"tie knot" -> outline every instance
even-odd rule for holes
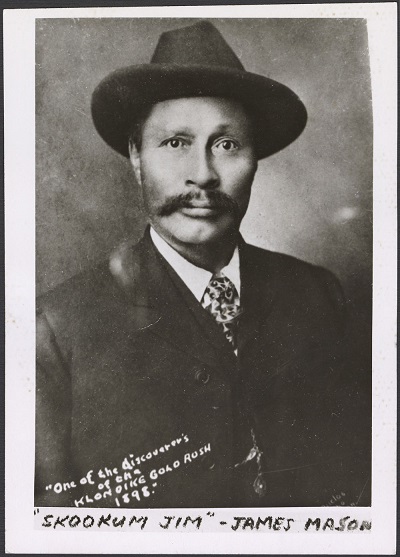
[[[239,298],[234,284],[225,276],[216,276],[214,275],[211,279],[207,287],[206,292],[208,291],[208,294],[211,300],[224,298],[227,303],[234,303],[235,297]]]

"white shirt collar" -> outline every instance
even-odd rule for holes
[[[150,226],[150,236],[156,248],[167,261],[200,303],[204,292],[212,276],[211,272],[196,266],[191,263],[184,258],[175,250]],[[240,285],[241,287],[239,253],[237,246],[230,261],[220,272],[231,280],[240,296]]]

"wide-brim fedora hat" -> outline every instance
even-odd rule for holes
[[[129,157],[129,137],[134,124],[145,108],[161,101],[186,97],[222,97],[239,101],[249,113],[255,129],[257,153],[260,159],[273,154],[290,144],[300,135],[306,125],[307,113],[303,103],[291,89],[280,83],[264,76],[246,71],[239,59],[213,24],[208,21],[201,21],[192,25],[162,33],[150,63],[125,67],[114,71],[102,80],[92,95],[92,116],[97,131],[107,144],[125,157]]]

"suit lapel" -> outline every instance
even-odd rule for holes
[[[222,366],[230,367],[235,364],[235,357],[229,344],[211,316],[204,310],[186,286],[155,248],[147,231],[143,239],[135,247],[125,244],[112,254],[110,265],[111,272],[126,296],[131,306],[130,313],[132,321],[131,325],[138,332],[151,333],[168,342],[180,351],[185,352],[211,366]]]
[[[243,351],[249,342],[257,342],[261,336],[261,324],[267,319],[272,307],[278,288],[276,272],[271,258],[265,257],[268,252],[263,251],[264,257],[260,259],[257,248],[247,245],[242,239],[239,245],[241,272],[241,303],[244,311],[240,321],[238,337],[238,345],[239,353]]]
[[[207,340],[208,351],[206,355],[208,362],[215,361],[216,356],[221,366],[221,363],[226,364],[231,369],[236,366],[236,358],[230,344],[226,338],[221,328],[216,324],[215,320],[201,305],[180,278],[164,259],[163,264],[167,267],[167,271],[176,288],[176,293],[179,297],[175,300],[177,304],[180,299],[184,301],[189,312],[186,316],[190,317],[186,324],[191,324],[191,338],[190,347],[195,343],[200,351],[204,348],[202,340]]]

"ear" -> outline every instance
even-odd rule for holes
[[[142,185],[141,174],[141,166],[140,155],[136,147],[131,140],[130,142],[129,140],[129,148],[130,160],[132,165],[136,180],[140,186]]]

